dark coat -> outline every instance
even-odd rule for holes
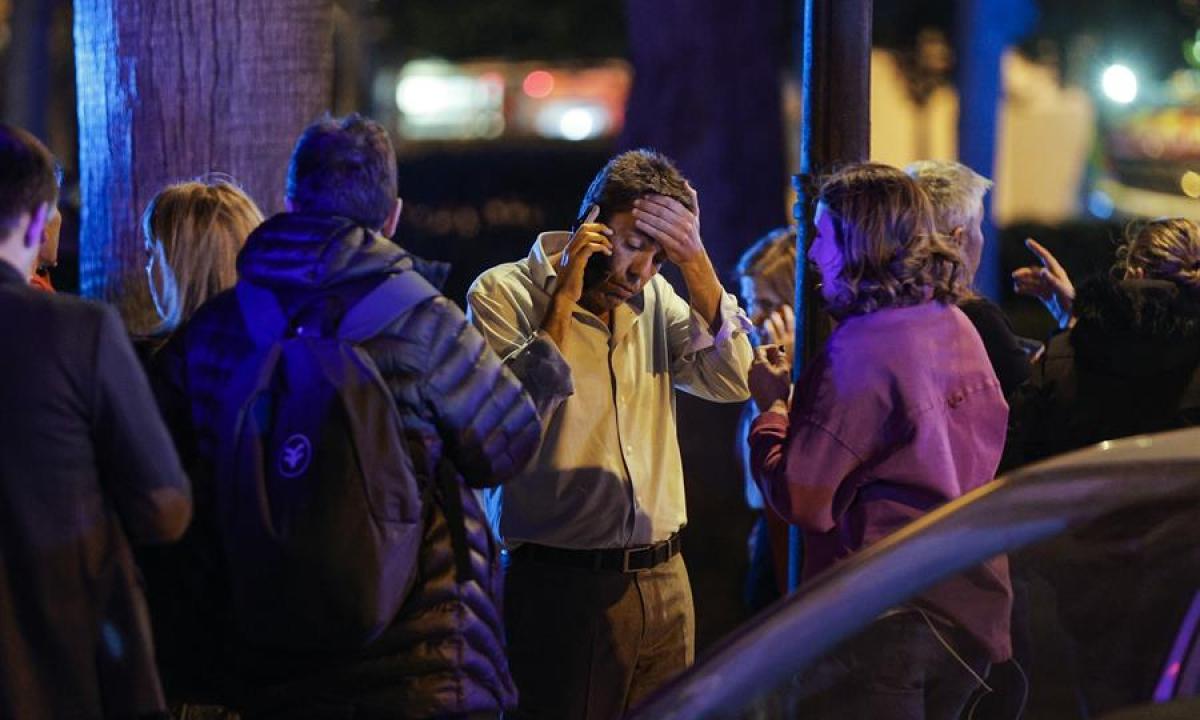
[[[1099,278],[1081,286],[1074,308],[1078,321],[1073,328],[1052,338],[1041,361],[1036,365],[1031,382],[1014,403],[1014,432],[1019,434],[1021,456],[1027,462],[1112,439],[1200,424],[1200,303],[1170,282],[1151,280],[1114,281]]]
[[[959,302],[958,306],[968,318],[980,336],[986,352],[1006,398],[1011,398],[1015,390],[1030,378],[1031,367],[1027,353],[1022,347],[1007,318],[998,305],[983,297],[973,297]]]
[[[429,504],[418,578],[394,624],[354,658],[298,658],[268,650],[253,652],[233,645],[233,662],[242,696],[285,717],[290,703],[306,707],[316,698],[355,706],[378,718],[425,718],[457,713],[496,712],[513,705],[516,698],[504,651],[498,551],[472,489],[499,484],[520,471],[536,449],[541,430],[531,400],[453,303],[441,296],[418,305],[364,345],[392,390],[407,433],[414,464],[420,474],[431,478],[443,453],[459,471],[473,575],[466,583],[457,584],[447,523],[439,505]],[[288,313],[303,307],[347,308],[391,273],[414,271],[414,258],[390,242],[344,219],[283,213],[272,218],[252,234],[239,258],[239,277],[274,291]],[[187,438],[180,441],[194,453],[198,496],[209,488],[205,476],[213,465],[221,391],[239,360],[252,349],[234,293],[226,292],[204,305],[165,351],[164,366],[187,399]]]
[[[22,274],[0,261],[0,409],[0,648],[0,717],[36,720],[43,718],[125,718],[151,715],[164,710],[142,592],[128,542],[164,542],[180,537],[190,518],[191,504],[188,484],[144,375],[118,317],[107,307],[30,288]]]

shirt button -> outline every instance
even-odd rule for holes
[[[951,408],[956,408],[964,402],[966,396],[961,392],[955,392],[949,396],[948,403]]]
[[[633,448],[631,445],[627,445],[625,448],[626,453],[628,454],[632,454],[633,452]]]

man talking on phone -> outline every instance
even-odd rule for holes
[[[517,718],[616,718],[694,660],[694,620],[692,598],[678,535],[686,520],[683,477],[675,421],[675,388],[717,402],[742,402],[749,396],[745,378],[753,356],[746,334],[751,325],[722,287],[701,239],[697,195],[667,157],[642,149],[618,154],[598,173],[586,193],[573,231],[541,233],[527,258],[490,269],[477,279],[468,293],[469,318],[534,396],[543,425],[543,445],[522,475],[488,497],[488,516],[509,552],[505,602],[510,664],[520,694]],[[665,262],[676,264],[688,289],[686,302],[658,272]]]

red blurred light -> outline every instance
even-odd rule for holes
[[[535,98],[545,98],[553,91],[554,85],[554,78],[552,74],[543,70],[536,70],[529,73],[525,78],[522,85],[523,91],[529,96]]]

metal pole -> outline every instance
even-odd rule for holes
[[[794,210],[798,231],[795,310],[796,324],[793,381],[799,378],[803,365],[815,350],[817,307],[814,279],[808,271],[806,257],[812,235],[818,177],[841,164],[866,160],[869,156],[870,122],[869,90],[873,0],[801,0],[803,7],[802,61],[800,71],[802,110],[800,152],[800,174],[792,178],[798,197]],[[789,530],[788,588],[793,591],[799,584],[802,549],[799,529],[793,525]]]
[[[959,161],[986,177],[992,178],[995,168],[999,103],[1002,87],[1001,64],[1005,48],[1031,30],[1037,19],[1037,5],[1031,0],[958,0],[956,30],[957,59],[956,82],[959,94],[958,145]],[[992,192],[984,196],[983,230],[985,237],[980,265],[975,278],[976,289],[997,302],[1005,282],[1002,271],[998,231],[992,219]]]

